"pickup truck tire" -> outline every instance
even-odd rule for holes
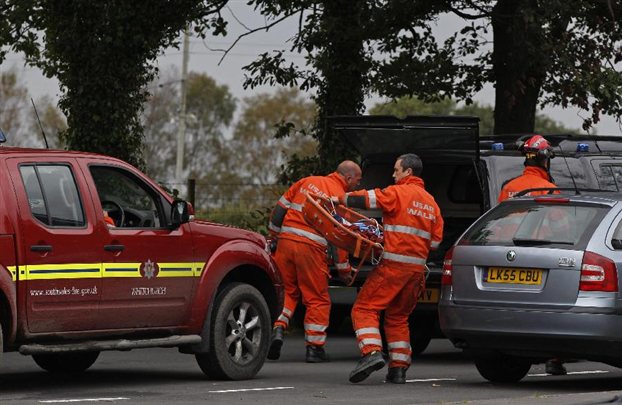
[[[251,285],[240,283],[232,283],[219,292],[216,298],[210,331],[210,343],[208,352],[195,355],[200,368],[208,377],[216,379],[237,380],[249,379],[255,376],[264,364],[270,344],[271,324],[271,319],[268,305],[259,291]]]
[[[94,351],[92,352],[75,352],[65,353],[37,354],[33,355],[33,359],[38,366],[47,371],[53,373],[82,373],[95,363],[99,355],[100,351]]]

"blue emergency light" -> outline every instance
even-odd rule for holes
[[[504,150],[504,146],[503,143],[492,143],[491,148],[492,150],[497,151],[502,151]]]
[[[589,145],[586,143],[577,143],[576,153],[577,152],[589,152]]]

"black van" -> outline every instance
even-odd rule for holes
[[[464,116],[411,116],[401,119],[391,116],[338,116],[330,118],[330,124],[360,154],[363,173],[361,188],[382,188],[392,184],[393,166],[397,157],[405,153],[416,153],[423,161],[423,178],[427,190],[433,195],[441,210],[445,223],[443,241],[438,250],[431,252],[427,265],[429,269],[426,289],[410,319],[411,343],[413,354],[421,353],[426,349],[432,337],[439,336],[437,305],[439,297],[442,264],[445,253],[462,233],[482,214],[497,204],[497,198],[504,182],[522,174],[524,158],[518,150],[518,145],[531,134],[492,136],[479,136],[479,118]],[[607,136],[543,135],[551,143],[556,156],[551,163],[551,172],[554,182],[561,188],[622,190],[622,137]],[[332,325],[348,315],[357,291],[373,266],[364,263],[353,289],[339,284],[338,277],[332,277],[331,296],[333,302]],[[380,219],[381,215],[379,211],[366,211],[364,215]]]

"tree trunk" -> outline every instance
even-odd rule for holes
[[[316,60],[316,66],[321,73],[324,79],[318,90],[316,101],[319,108],[316,130],[316,137],[319,142],[319,160],[320,170],[325,173],[333,171],[338,163],[346,158],[352,158],[356,155],[340,136],[328,127],[326,118],[335,115],[353,115],[360,114],[364,108],[364,94],[367,88],[367,76],[369,67],[366,63],[363,46],[364,32],[361,28],[361,18],[366,2],[362,0],[325,0],[324,5],[321,34],[326,45]]]
[[[545,38],[536,0],[499,0],[493,9],[492,20],[494,39],[493,55],[492,59],[494,80],[496,84],[495,95],[494,134],[502,134],[533,132],[534,128],[537,103],[542,84],[546,74],[547,56],[543,51]]]

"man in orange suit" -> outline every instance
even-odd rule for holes
[[[416,154],[404,154],[395,161],[393,176],[396,184],[383,189],[365,190],[347,193],[339,198],[340,202],[350,207],[382,210],[384,234],[384,251],[381,262],[370,274],[358,295],[352,311],[352,320],[362,357],[349,377],[350,382],[356,383],[364,380],[373,372],[383,367],[385,362],[381,353],[382,343],[379,327],[379,315],[384,310],[384,327],[389,353],[389,370],[385,381],[397,384],[405,384],[405,373],[411,362],[411,353],[408,317],[415,307],[418,297],[425,287],[425,267],[429,251],[438,247],[442,239],[443,221],[439,207],[432,196],[425,190],[423,180],[419,177],[422,171],[422,162]]]
[[[317,194],[327,198],[333,195],[339,195],[356,188],[360,182],[362,175],[359,165],[351,161],[344,161],[338,165],[337,170],[328,176],[312,176],[304,178],[295,183],[279,200],[271,215],[269,227],[272,238],[279,238],[274,259],[281,273],[285,288],[285,300],[282,312],[274,324],[271,344],[267,358],[273,360],[279,359],[285,331],[300,299],[306,308],[304,324],[306,347],[306,362],[315,363],[328,361],[328,357],[324,349],[331,305],[328,290],[329,273],[327,259],[328,244],[325,238],[305,221],[302,211],[308,193]],[[347,284],[351,278],[351,268],[346,251],[338,250],[335,263],[341,279]]]
[[[522,175],[510,180],[504,185],[498,198],[498,202],[502,202],[527,189],[538,188],[556,188],[550,174],[550,160],[555,156],[553,152],[550,144],[546,139],[539,135],[534,135],[521,145],[520,150],[525,156],[525,168]],[[546,373],[554,375],[566,375],[567,371],[561,359],[555,358],[548,360],[545,365],[545,369]],[[567,218],[562,217],[552,222],[552,226],[563,227],[567,225]],[[543,190],[530,192],[525,195],[537,195],[548,194],[550,191]]]
[[[548,141],[540,135],[534,135],[521,145],[520,150],[525,156],[525,168],[522,175],[512,179],[504,184],[497,201],[501,202],[510,198],[524,190],[532,188],[556,188],[550,175],[550,159],[555,156]],[[532,191],[526,195],[535,195],[548,194],[549,191]]]

